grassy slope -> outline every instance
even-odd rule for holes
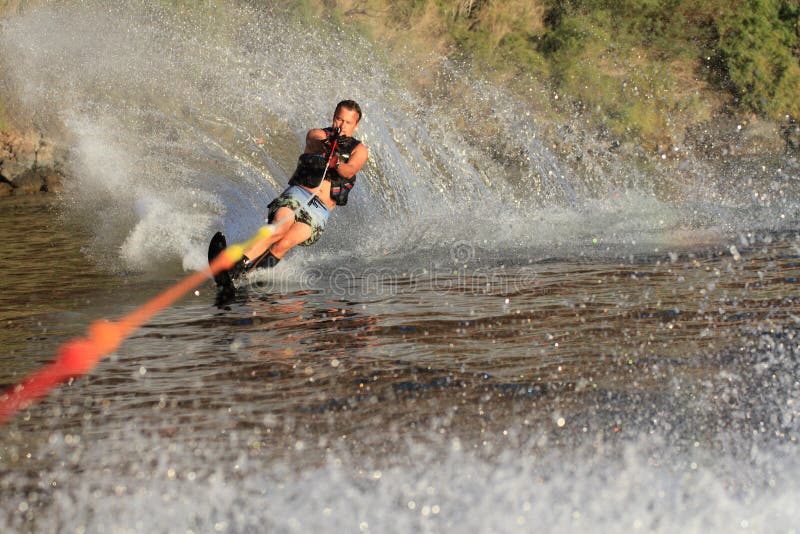
[[[0,23],[4,17],[11,16],[18,13],[21,8],[22,0],[0,0]],[[0,91],[0,132],[8,132],[12,127],[11,122],[2,93]],[[8,68],[7,64],[0,57],[0,72]]]
[[[327,15],[353,25],[390,46],[419,51],[422,58],[432,50],[456,59],[468,59],[476,73],[515,88],[520,95],[541,95],[543,89],[561,98],[554,102],[561,113],[580,116],[599,131],[618,140],[633,140],[650,149],[681,143],[687,129],[719,113],[754,114],[771,119],[800,118],[800,6],[798,0],[518,0],[304,0],[310,12]]]
[[[649,149],[681,143],[686,130],[722,111],[738,114],[753,113],[776,120],[800,117],[800,0],[565,0],[263,0],[289,7],[302,16],[325,15],[385,45],[389,51],[403,47],[403,55],[418,58],[412,80],[423,92],[437,85],[435,69],[425,72],[425,63],[434,64],[433,53],[469,62],[477,74],[509,87],[533,106],[571,116],[577,114],[605,136],[620,141],[634,141]],[[0,18],[17,13],[25,6],[36,5],[38,0],[0,0]],[[0,130],[8,127],[9,120],[0,94]],[[224,9],[225,1],[213,0],[204,9]],[[188,2],[162,0],[178,9]]]

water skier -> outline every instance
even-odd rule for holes
[[[331,127],[310,129],[307,133],[305,149],[298,159],[297,166],[289,182],[289,187],[268,205],[268,222],[278,224],[270,238],[245,250],[244,257],[227,272],[215,278],[219,286],[230,285],[231,280],[256,267],[267,268],[274,267],[290,249],[298,245],[307,246],[316,242],[323,232],[328,218],[336,206],[346,205],[348,196],[356,181],[356,175],[368,159],[368,147],[352,136],[362,117],[362,112],[358,103],[352,100],[343,100],[336,105]],[[213,239],[209,257],[219,252],[211,250],[216,246]]]

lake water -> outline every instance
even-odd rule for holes
[[[210,280],[137,331],[89,374],[62,386],[0,428],[0,529],[4,532],[734,532],[798,532],[800,496],[800,168],[796,154],[693,153],[689,146],[634,162],[614,152],[613,142],[581,131],[580,119],[557,125],[555,94],[524,100],[442,58],[388,54],[352,32],[303,16],[283,2],[168,3],[43,2],[0,23],[0,54],[16,62],[2,82],[14,111],[67,147],[65,191],[58,197],[0,199],[0,386],[10,387],[53,358],[57,348],[99,318],[117,319],[204,263],[208,240],[218,229],[240,242],[262,225],[268,203],[287,184],[309,127],[326,126],[337,100],[354,97],[366,111],[357,131],[371,154],[346,207],[338,208],[317,245],[291,251],[275,270],[246,281],[232,302],[218,304]],[[320,51],[343,51],[361,61],[322,62]]]
[[[627,257],[483,258],[481,250],[461,245],[451,257],[412,262],[386,258],[284,270],[250,281],[231,303],[216,306],[211,282],[157,317],[94,370],[19,414],[0,434],[0,524],[14,531],[343,531],[404,532],[410,531],[717,530],[793,531],[797,524],[797,477],[800,242],[796,234],[754,236],[735,252],[714,246]],[[50,202],[11,199],[3,201],[3,242],[16,242],[2,261],[2,383],[9,386],[50,358],[60,341],[83,332],[94,318],[120,316],[178,276],[102,274],[81,260],[82,236],[60,225]]]

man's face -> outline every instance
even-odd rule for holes
[[[334,113],[332,128],[341,128],[341,134],[347,136],[352,136],[353,133],[358,123],[359,116],[357,112],[353,110],[342,107]]]

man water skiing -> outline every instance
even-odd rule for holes
[[[215,280],[220,288],[231,288],[233,279],[256,267],[268,268],[275,266],[288,251],[296,245],[309,246],[320,238],[330,214],[337,205],[345,205],[350,191],[354,185],[357,173],[368,159],[368,148],[352,135],[362,116],[359,104],[352,100],[342,100],[335,108],[331,127],[312,129],[307,132],[305,149],[289,182],[289,187],[268,205],[268,222],[278,224],[270,238],[247,249],[243,258],[228,271],[215,275]],[[209,248],[209,260],[217,255],[225,246],[224,235],[217,233]]]

